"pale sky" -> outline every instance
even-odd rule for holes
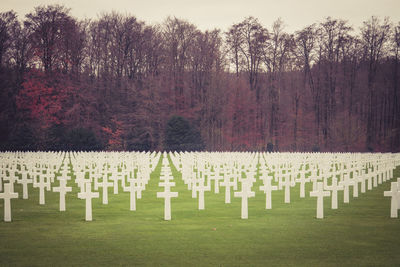
[[[51,4],[62,4],[71,9],[71,14],[79,19],[88,18],[96,18],[98,14],[114,10],[123,13],[131,14],[148,24],[160,23],[169,15],[188,20],[202,30],[218,28],[225,31],[234,23],[242,21],[245,17],[252,16],[258,18],[263,25],[270,29],[272,23],[281,16],[286,26],[286,31],[293,32],[313,23],[320,22],[329,16],[347,20],[357,31],[363,22],[374,15],[382,18],[386,16],[390,17],[391,21],[397,24],[400,20],[400,0],[271,0],[153,0],[55,0],[1,0],[0,11],[8,11],[12,9],[18,13],[20,19],[24,18],[25,14],[31,12],[35,6]]]

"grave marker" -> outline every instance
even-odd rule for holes
[[[53,187],[53,192],[59,192],[59,209],[60,211],[64,211],[66,210],[65,203],[65,196],[67,192],[72,192],[72,187],[67,187],[67,181],[65,178],[61,177],[60,177],[59,181],[60,183],[59,187]]]
[[[330,196],[330,192],[328,191],[323,191],[323,182],[318,182],[317,185],[317,190],[315,191],[310,192],[310,196],[313,197],[317,197],[317,217],[315,218],[321,219],[324,217],[323,208],[323,198],[326,197]]]
[[[391,182],[391,190],[389,191],[384,191],[384,196],[387,197],[391,197],[391,213],[390,217],[393,218],[398,218],[398,200],[400,196],[400,194],[397,182]]]
[[[99,193],[97,192],[91,192],[91,184],[90,182],[86,182],[85,185],[85,191],[83,192],[78,193],[78,198],[87,200],[86,201],[86,205],[85,220],[88,221],[92,221],[92,200],[93,198],[97,198],[99,197]]]
[[[204,179],[200,179],[198,183],[197,183],[195,188],[196,192],[199,192],[199,196],[198,207],[199,210],[203,210],[205,209],[204,192],[208,190],[208,187],[204,185]],[[196,195],[197,197],[197,194]]]
[[[44,176],[42,175],[40,175],[39,178],[39,182],[35,183],[37,184],[34,183],[33,187],[38,188],[39,188],[39,203],[40,205],[44,205],[45,203],[45,193],[44,189],[46,188],[46,190],[50,190],[50,184],[49,182],[45,182]]]
[[[251,191],[251,183],[245,180],[243,180],[242,183],[242,191],[238,192],[235,192],[234,195],[236,197],[240,197],[242,198],[241,205],[241,218],[244,219],[248,219],[248,198],[253,197],[255,196],[255,192]]]
[[[178,197],[178,192],[171,192],[169,187],[165,187],[165,191],[163,192],[157,192],[157,198],[164,198],[164,220],[171,220],[171,198],[176,197]]]
[[[230,175],[228,172],[224,177],[224,181],[220,183],[220,185],[225,187],[225,202],[226,204],[231,203],[231,187],[235,187],[234,186],[236,183],[233,181],[231,181]]]
[[[22,184],[23,198],[24,199],[28,199],[28,185],[29,183],[33,183],[33,179],[32,178],[28,178],[28,171],[25,170],[21,172],[21,179],[17,180],[17,183]]]
[[[130,209],[131,211],[135,211],[136,209],[136,193],[138,190],[139,189],[137,185],[138,183],[138,179],[128,179],[129,183],[129,186],[125,187],[124,186],[124,191],[130,193]]]
[[[337,178],[335,175],[332,179],[332,183],[331,186],[324,185],[324,188],[333,192],[330,193],[332,194],[331,201],[331,208],[333,209],[337,209],[338,207],[337,193],[339,190],[343,190],[344,188],[343,186],[338,184]],[[324,182],[326,181],[325,179]]]
[[[11,199],[18,198],[18,193],[13,192],[10,184],[9,183],[5,183],[7,184],[4,184],[4,192],[2,193],[0,193],[0,198],[4,200],[4,221],[7,222],[11,222]]]
[[[266,177],[261,180],[263,180],[263,184],[264,185],[260,186],[260,190],[262,190],[266,195],[266,209],[272,209],[272,199],[271,194],[273,190],[278,190],[278,187],[276,186],[272,186],[272,177]]]
[[[343,181],[339,182],[339,185],[343,186],[344,198],[344,203],[349,203],[349,187],[352,186],[354,187],[354,181],[350,180],[347,175],[345,177],[344,175]]]
[[[108,181],[108,175],[106,172],[102,177],[102,182],[98,183],[98,186],[101,187],[102,187],[102,204],[108,205],[108,187],[114,186],[113,185],[113,183]]]

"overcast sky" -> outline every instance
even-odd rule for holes
[[[8,11],[12,9],[18,13],[21,20],[36,6],[58,3],[62,4],[71,9],[71,14],[78,18],[96,18],[98,14],[114,10],[124,13],[129,13],[150,24],[161,22],[169,15],[188,20],[202,30],[218,28],[224,31],[234,23],[238,23],[248,16],[257,17],[263,25],[269,28],[276,19],[281,17],[285,23],[287,32],[293,32],[307,25],[321,21],[328,16],[345,19],[357,29],[361,26],[363,21],[374,15],[382,18],[386,16],[390,17],[392,22],[400,22],[400,0],[194,0],[77,0],[66,0],[62,1],[46,0],[1,0],[0,11]]]

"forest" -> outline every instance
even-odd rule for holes
[[[362,25],[351,25],[345,20],[329,17],[292,33],[285,32],[285,22],[278,18],[272,25],[262,25],[257,18],[249,17],[231,25],[226,32],[219,29],[202,31],[189,21],[171,16],[159,24],[151,25],[131,15],[114,12],[102,13],[96,18],[80,20],[73,16],[70,9],[61,5],[37,6],[31,13],[21,18],[13,11],[0,13],[0,150],[76,150],[141,151],[166,150],[245,151],[400,152],[399,54],[400,50],[400,23],[377,17],[366,18]]]

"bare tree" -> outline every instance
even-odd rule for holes
[[[340,55],[341,48],[346,40],[348,39],[349,33],[352,29],[344,20],[338,20],[328,17],[325,21],[320,24],[319,31],[319,51],[320,49],[319,60],[322,66],[320,74],[323,81],[322,102],[322,133],[324,138],[325,146],[328,146],[329,128],[329,124],[335,120],[336,108],[336,95],[339,67],[339,63],[341,60]]]
[[[43,66],[45,71],[48,72],[53,70],[54,65],[59,68],[60,50],[60,46],[62,41],[63,25],[72,19],[69,15],[69,9],[59,5],[50,5],[48,6],[42,6],[36,7],[34,12],[27,14],[24,23],[25,27],[27,27],[31,33],[30,39],[35,50],[35,55],[39,57]]]
[[[10,64],[9,60],[12,59],[12,53],[14,40],[19,36],[15,35],[20,27],[20,25],[17,19],[17,14],[13,11],[9,11],[7,12],[1,12],[0,15],[0,67],[6,64]]]
[[[377,118],[375,110],[377,106],[377,96],[375,90],[375,82],[378,66],[384,52],[384,47],[390,36],[390,23],[388,18],[386,18],[381,22],[378,18],[373,16],[369,20],[364,22],[361,31],[361,39],[363,44],[365,61],[368,65],[368,91],[367,114],[367,136],[366,145],[369,150],[375,140],[376,134],[376,130]]]
[[[239,77],[239,74],[243,60],[243,56],[242,56],[240,47],[243,45],[243,41],[244,41],[243,37],[241,33],[241,29],[240,24],[233,24],[225,34],[226,38],[225,42],[228,51],[228,55],[230,58],[230,60],[234,65],[236,76],[237,77]]]
[[[198,30],[194,25],[184,20],[168,17],[163,25],[164,27],[163,34],[166,52],[166,61],[172,80],[175,96],[176,110],[180,110],[184,108],[185,104],[184,87],[185,87],[184,80],[184,76],[185,72],[188,68],[188,54],[193,41],[196,37]]]
[[[280,104],[280,100],[282,79],[282,75],[285,70],[285,67],[288,62],[289,56],[294,46],[294,40],[292,36],[284,32],[284,22],[279,18],[273,24],[269,39],[263,49],[263,59],[268,71],[268,80],[269,92],[268,96],[270,109],[269,132],[270,136],[276,147],[278,146],[278,127]]]

